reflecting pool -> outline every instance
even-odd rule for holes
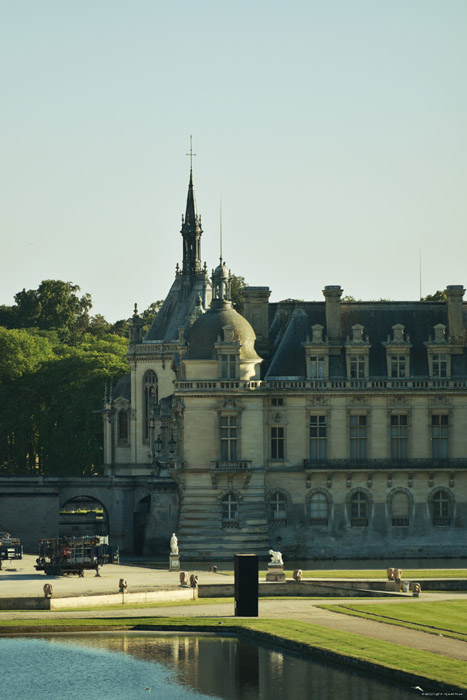
[[[416,696],[407,683],[407,688],[298,657],[284,652],[239,641],[235,638],[192,634],[150,633],[111,633],[77,634],[0,639],[0,656],[2,664],[1,696],[9,700],[57,700],[133,700],[139,698],[166,700],[202,700],[206,698],[219,698],[225,700],[344,700],[407,700]]]

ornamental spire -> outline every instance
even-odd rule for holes
[[[182,225],[181,232],[183,239],[183,265],[182,270],[183,274],[196,274],[201,272],[200,239],[202,232],[201,223],[201,219],[198,215],[197,210],[193,183],[192,160],[194,154],[192,148],[192,138],[190,135],[190,152],[186,154],[190,159],[190,173],[185,218],[182,217]]]

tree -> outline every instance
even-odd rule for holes
[[[447,296],[445,291],[437,290],[436,292],[430,295],[428,295],[422,298],[421,301],[432,302],[446,302],[447,300]]]
[[[230,287],[232,304],[235,310],[242,314],[244,305],[243,296],[243,290],[247,285],[243,276],[239,276],[232,274],[230,280]]]
[[[8,330],[0,327],[0,471],[9,474],[98,474],[102,464],[102,420],[99,414],[106,383],[114,383],[129,370],[126,358],[128,341],[116,335],[107,334],[100,338],[88,333],[81,336],[73,347],[59,341],[55,332],[18,329]]]
[[[16,307],[12,307],[12,313],[14,313],[16,326],[20,328],[36,327],[45,330],[56,330],[64,340],[74,340],[79,333],[87,330],[89,326],[89,311],[92,306],[91,296],[87,293],[80,297],[76,294],[81,290],[79,286],[59,280],[43,280],[37,290],[23,290],[15,295]]]

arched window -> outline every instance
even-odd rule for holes
[[[328,500],[323,493],[318,492],[313,494],[312,495],[310,501],[310,519],[312,525],[328,525],[329,507]]]
[[[391,506],[392,526],[409,526],[409,499],[406,493],[402,492],[395,492],[391,500]]]
[[[449,525],[451,518],[451,504],[449,496],[445,491],[437,491],[433,496],[432,502],[433,504],[433,525]]]
[[[129,443],[129,415],[127,410],[123,409],[118,412],[118,429],[117,436],[118,442],[123,443]]]
[[[221,513],[223,527],[238,527],[238,499],[234,493],[228,493],[223,497],[221,502],[222,510],[222,515]]]
[[[285,523],[287,515],[287,500],[284,494],[280,492],[276,492],[271,496],[270,503],[270,516],[273,522],[279,523]]]
[[[361,491],[357,491],[352,495],[350,503],[351,515],[351,526],[368,526],[369,505],[367,495]]]
[[[158,386],[156,373],[152,370],[148,370],[144,375],[143,380],[143,437],[144,441],[149,441],[150,433],[150,426],[151,414],[158,402]]]

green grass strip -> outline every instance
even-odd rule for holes
[[[453,600],[452,601],[424,602],[415,602],[367,605],[354,604],[328,605],[322,605],[316,606],[331,611],[364,618],[370,620],[391,624],[429,633],[467,641],[467,600]]]
[[[369,579],[386,579],[386,570],[380,569],[370,569],[368,570],[303,570],[302,574],[303,578],[322,579]],[[420,580],[442,578],[467,579],[467,569],[402,569],[403,576],[403,580],[410,579],[416,581]],[[293,572],[291,569],[284,572],[288,578],[292,578]],[[259,571],[260,578],[265,578],[267,571]]]
[[[186,631],[234,631],[239,629],[251,630],[267,635],[266,640],[274,644],[283,641],[302,644],[311,651],[317,649],[338,654],[342,657],[366,661],[387,669],[394,669],[411,674],[421,681],[426,678],[435,683],[443,683],[460,688],[467,688],[467,677],[465,671],[465,662],[453,659],[448,657],[373,639],[350,633],[333,630],[299,621],[281,620],[227,618],[161,618],[149,617],[123,618],[36,620],[17,620],[5,621],[0,624],[0,634],[11,633],[42,633],[90,629],[114,629],[129,630],[136,627],[153,626],[160,630],[168,630],[182,628]]]

